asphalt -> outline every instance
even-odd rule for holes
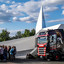
[[[30,53],[32,50],[31,48],[30,50],[28,50],[17,52],[16,57],[16,59],[12,61],[8,60],[6,62],[2,61],[1,60],[0,64],[64,64],[64,60],[56,61],[49,61],[41,59],[26,59],[26,55]]]
[[[17,59],[13,61],[1,62],[0,63],[1,64],[64,64],[64,63],[63,59],[62,61],[44,61],[41,59]]]
[[[29,49],[31,50],[26,50],[17,52],[16,54],[16,58],[22,59],[26,59],[26,55],[30,53],[33,49]]]

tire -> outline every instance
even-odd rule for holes
[[[40,59],[40,56],[37,56],[38,59]]]
[[[55,52],[51,53],[50,54],[48,57],[48,59],[55,61],[58,60],[56,61],[60,60],[61,56],[59,53],[54,51]]]
[[[58,61],[59,60],[61,59],[61,56],[57,51],[54,56],[54,60]]]

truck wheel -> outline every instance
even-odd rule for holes
[[[40,56],[37,56],[37,58],[40,58]]]

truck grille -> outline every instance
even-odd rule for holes
[[[45,55],[46,53],[46,47],[38,47],[38,55]]]

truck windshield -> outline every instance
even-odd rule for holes
[[[47,43],[47,36],[41,36],[43,37],[38,37],[38,39],[37,39],[39,44]]]

